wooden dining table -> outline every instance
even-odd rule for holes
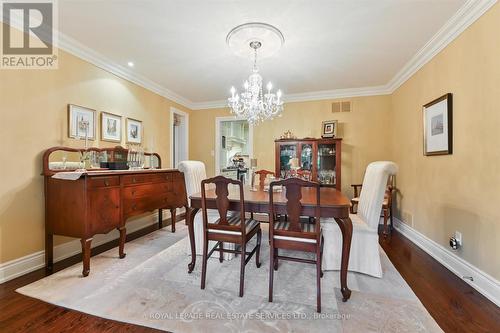
[[[348,198],[339,191],[331,187],[321,187],[320,192],[321,217],[326,218],[333,218],[339,226],[342,234],[343,243],[342,243],[341,264],[340,276],[341,290],[344,302],[350,298],[351,292],[347,285],[347,273],[352,235],[352,222],[349,216],[350,202]],[[269,213],[269,193],[259,186],[256,190],[251,190],[250,186],[244,186],[244,194],[245,212],[254,213]],[[201,192],[190,196],[191,202],[191,206],[186,208],[186,220],[188,224],[188,228],[191,251],[191,261],[188,265],[188,273],[192,272],[196,263],[196,251],[194,233],[194,217],[202,206]],[[316,193],[314,188],[303,188],[301,202],[303,207],[305,216],[315,216],[314,207],[316,203]],[[276,214],[286,215],[286,197],[284,192],[278,192],[273,194],[274,205]],[[239,194],[239,189],[230,185],[228,198],[230,202],[229,211],[240,211]],[[206,203],[207,209],[217,209],[215,189],[207,189],[206,194]]]

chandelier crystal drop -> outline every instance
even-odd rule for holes
[[[267,85],[267,93],[263,93],[262,79],[257,66],[257,51],[263,44],[258,41],[252,41],[249,45],[254,51],[254,61],[252,73],[243,85],[244,91],[239,95],[234,87],[231,88],[231,96],[228,100],[228,105],[233,113],[237,116],[245,119],[251,124],[257,124],[265,120],[270,120],[280,115],[283,110],[282,92],[279,90],[275,93],[272,91],[273,87],[270,81]]]

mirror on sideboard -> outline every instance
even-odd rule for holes
[[[161,168],[161,157],[156,153],[151,153],[145,152],[139,148],[131,147],[128,149],[119,146],[112,148],[94,148],[82,149],[66,147],[54,147],[45,151],[43,157],[44,174],[62,171],[71,171],[84,168],[88,170],[108,169],[113,170],[126,170],[132,167],[148,169],[153,168]]]

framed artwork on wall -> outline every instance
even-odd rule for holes
[[[68,104],[68,137],[78,139],[83,139],[87,137],[87,139],[92,140],[96,139],[96,111],[92,109],[72,104]]]
[[[423,127],[424,131],[423,136],[423,151],[425,156],[452,154],[452,110],[453,106],[452,99],[452,94],[448,93],[423,106]]]
[[[116,142],[121,142],[122,134],[121,135],[122,118],[121,116],[105,112],[101,112],[101,140],[105,141]]]
[[[127,118],[126,121],[126,127],[127,143],[131,143],[140,144],[142,143],[142,138],[143,132],[142,121],[136,120],[131,118]]]
[[[323,121],[322,124],[322,132],[321,137],[324,138],[333,138],[337,136],[337,131],[338,121],[336,120],[331,120],[329,121]]]

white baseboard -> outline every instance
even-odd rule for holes
[[[0,284],[41,268],[45,267],[45,251],[43,250],[0,264]],[[58,245],[54,247],[54,262],[60,261],[77,254],[81,253],[81,246],[79,238],[75,240]],[[145,216],[127,223],[127,234],[132,233],[153,224],[158,223],[158,213],[156,212],[153,214]],[[117,229],[107,234],[94,236],[91,246],[93,248],[118,238],[119,234]],[[170,219],[170,212],[164,209],[163,219]],[[184,209],[178,210],[178,214],[182,213]]]
[[[394,227],[402,234],[460,278],[467,283],[498,306],[500,306],[500,285],[499,281],[463,259],[448,249],[432,240],[396,218],[394,218]],[[465,276],[472,277],[473,281],[462,278]]]

